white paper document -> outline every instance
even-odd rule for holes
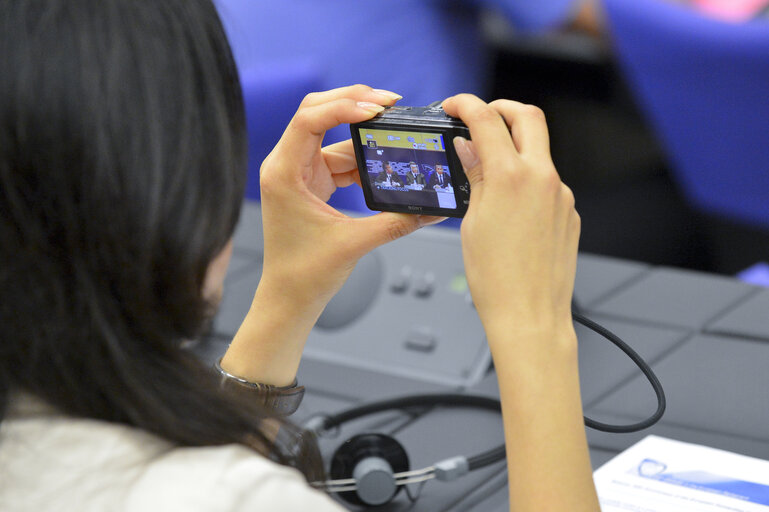
[[[749,457],[725,451],[654,436],[649,436],[623,452],[594,472],[594,479],[603,512],[769,512],[769,461]]]

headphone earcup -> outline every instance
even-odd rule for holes
[[[388,464],[392,474],[408,471],[410,467],[408,456],[402,445],[392,437],[381,434],[369,433],[354,436],[343,443],[336,451],[332,457],[329,475],[332,480],[355,478],[361,476],[356,474],[356,468],[360,469],[359,463],[370,466],[377,472],[381,473]],[[373,505],[380,505],[390,501],[402,489],[398,485],[384,502],[378,498],[375,503],[368,499],[366,489],[337,493],[341,498],[349,503],[362,506]]]

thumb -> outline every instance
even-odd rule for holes
[[[415,231],[423,226],[436,223],[444,219],[429,216],[399,213],[385,212],[366,217],[354,219],[355,232],[354,236],[359,254],[363,255],[384,244],[402,237]]]
[[[482,186],[483,176],[481,163],[472,141],[460,136],[458,136],[453,139],[454,146],[457,154],[463,166],[470,185],[473,192],[479,191],[480,187]]]

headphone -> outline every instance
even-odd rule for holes
[[[315,487],[337,495],[350,504],[361,506],[377,506],[387,504],[408,484],[425,482],[434,479],[444,482],[452,481],[470,472],[503,460],[505,456],[505,445],[501,444],[487,451],[469,457],[460,455],[447,458],[421,469],[411,470],[407,453],[401,444],[392,437],[378,433],[364,433],[352,437],[339,446],[332,457],[329,472],[329,480],[310,483]],[[466,407],[501,412],[501,404],[498,400],[481,396],[454,394],[431,394],[406,396],[367,404],[351,408],[334,415],[312,417],[304,424],[304,428],[316,436],[356,419],[389,410],[439,406]],[[585,425],[596,430],[614,433],[627,433],[639,431],[656,423],[662,416],[666,407],[666,401],[662,385],[648,364],[631,348],[617,336],[598,324],[573,311],[574,320],[599,334],[620,348],[639,368],[649,381],[657,397],[657,410],[649,418],[637,423],[622,425],[606,424],[584,417]]]
[[[392,500],[405,485],[436,479],[447,483],[472,471],[505,459],[505,448],[504,444],[471,457],[457,456],[440,461],[422,469],[410,470],[409,458],[403,446],[392,437],[377,433],[364,433],[352,437],[339,446],[332,456],[329,473],[330,480],[311,484],[330,493],[337,493],[339,497],[351,504],[363,506],[373,506],[382,505]],[[456,394],[433,394],[429,395],[414,395],[386,400],[348,409],[336,415],[312,417],[303,427],[316,434],[335,428],[347,422],[370,415],[390,410],[441,405],[455,407],[468,407],[501,412],[501,405],[498,400],[486,397]]]

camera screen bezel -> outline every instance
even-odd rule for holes
[[[376,119],[360,123],[350,124],[351,134],[362,187],[367,207],[372,210],[463,218],[467,210],[469,199],[469,186],[460,161],[454,149],[453,140],[454,136],[461,136],[469,139],[469,130],[463,127],[428,124],[424,123],[389,121]],[[445,208],[381,202],[376,200],[369,178],[368,168],[359,129],[442,134],[444,143],[444,149],[455,200],[456,208]],[[463,186],[467,189],[467,194],[462,191]]]

